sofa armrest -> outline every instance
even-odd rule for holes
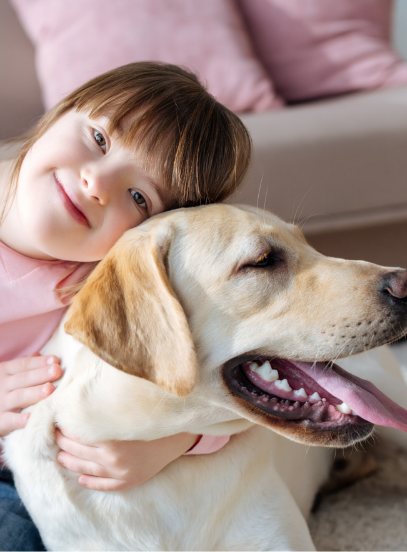
[[[305,234],[318,233],[407,220],[407,87],[402,87],[352,95],[327,101],[295,107],[275,113],[248,114],[242,117],[252,135],[254,144],[254,159],[250,171],[240,192],[234,196],[232,203],[246,203],[263,207],[277,214],[286,220],[304,221]]]

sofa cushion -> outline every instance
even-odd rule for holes
[[[35,44],[37,69],[46,107],[50,108],[72,90],[92,78],[115,67],[131,62],[146,60],[162,61],[184,66],[194,71],[212,94],[221,102],[236,112],[267,110],[282,107],[282,102],[275,95],[272,83],[254,53],[239,12],[232,0],[207,0],[200,2],[185,0],[56,0],[11,0],[27,33]]]
[[[300,101],[361,90],[383,87],[407,82],[407,65],[398,58],[391,48],[389,40],[392,5],[392,0],[238,0],[258,55],[267,69],[279,93],[288,101]]]

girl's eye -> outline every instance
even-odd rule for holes
[[[94,130],[93,134],[96,142],[102,149],[106,147],[107,143],[105,138],[103,134],[99,131],[98,130]]]
[[[136,204],[145,209],[147,209],[147,203],[143,195],[139,192],[134,190],[130,190],[132,196]]]

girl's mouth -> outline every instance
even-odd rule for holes
[[[73,219],[80,224],[89,228],[91,227],[88,220],[81,210],[75,204],[70,197],[62,184],[54,172],[54,179],[56,183],[57,189],[58,192],[66,209]]]

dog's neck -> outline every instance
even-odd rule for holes
[[[166,392],[159,387],[141,378],[127,374],[109,365],[72,337],[63,332],[55,335],[53,340],[58,339],[59,349],[62,353],[61,364],[66,372],[59,386],[57,419],[59,425],[70,428],[78,437],[88,438],[88,428],[92,428],[93,439],[100,440],[118,439],[125,440],[150,440],[186,431],[195,434],[225,435],[237,433],[251,427],[251,423],[239,417],[233,412],[220,406],[198,388],[185,397],[177,397]],[[66,412],[75,412],[75,419],[70,416],[65,418]]]

